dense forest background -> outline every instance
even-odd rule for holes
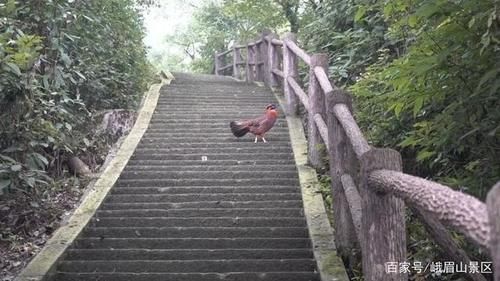
[[[310,52],[327,52],[330,59],[329,74],[337,86],[348,89],[355,97],[356,117],[373,145],[394,148],[402,152],[406,172],[438,181],[482,199],[494,183],[500,179],[500,2],[495,0],[213,0],[191,2],[194,12],[193,19],[187,27],[164,40],[181,48],[186,56],[173,59],[161,59],[162,54],[150,57],[158,68],[210,73],[213,69],[213,54],[237,43],[247,43],[267,28],[278,34],[290,31],[297,33],[300,45]],[[104,109],[135,109],[153,77],[153,68],[147,57],[147,49],[144,43],[143,11],[153,5],[166,9],[162,0],[0,0],[0,195],[16,191],[27,195],[26,203],[40,209],[32,194],[44,195],[48,190],[67,188],[65,162],[70,156],[102,155],[108,147],[106,138],[94,132],[97,118]],[[419,224],[409,215],[410,227],[409,247],[411,258],[431,261],[444,260],[445,254],[440,252],[427,237]],[[23,226],[18,228],[0,228],[0,241],[18,241],[18,233],[23,230],[30,236],[39,236],[26,227],[27,215],[19,217],[2,216],[0,222]],[[484,253],[475,250],[473,260],[479,260]],[[0,212],[8,212],[10,207],[0,204]],[[464,239],[457,235],[457,242],[466,246]]]
[[[134,0],[106,1],[62,0],[45,1],[33,0],[23,1],[7,0],[0,3],[0,192],[15,189],[25,190],[53,185],[53,180],[62,176],[64,163],[70,156],[95,152],[103,146],[104,140],[97,137],[94,130],[97,113],[102,110],[135,108],[151,78],[152,69],[146,58],[146,50],[142,40],[144,33],[139,10],[149,4],[144,2],[138,3]]]

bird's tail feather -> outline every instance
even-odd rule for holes
[[[245,134],[249,132],[249,127],[241,123],[236,121],[232,121],[231,123],[230,121],[230,127],[233,134],[237,137],[241,137],[245,135]]]

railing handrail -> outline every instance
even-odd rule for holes
[[[276,87],[281,82],[285,96],[285,111],[287,115],[295,116],[300,102],[309,114],[308,123],[309,161],[312,166],[317,168],[321,167],[325,152],[318,148],[322,144],[326,146],[329,157],[334,198],[333,209],[337,249],[342,253],[350,255],[352,245],[341,239],[356,239],[361,248],[365,280],[403,280],[405,275],[384,272],[384,262],[404,262],[406,257],[404,201],[419,214],[422,221],[434,235],[437,243],[445,249],[452,249],[450,255],[457,261],[470,261],[469,257],[454,243],[451,234],[440,224],[443,222],[468,237],[478,245],[490,251],[497,274],[496,281],[500,280],[500,220],[498,216],[500,205],[500,182],[490,191],[486,204],[471,196],[438,183],[402,173],[402,161],[399,152],[389,149],[380,149],[370,146],[359,127],[352,113],[351,96],[331,83],[327,75],[328,57],[324,54],[310,55],[298,46],[294,34],[288,33],[281,40],[274,34],[265,34],[258,40],[243,46],[235,46],[231,49],[215,55],[217,76],[230,65],[220,67],[222,57],[232,52],[234,61],[241,56],[240,49],[246,48],[247,54],[245,60],[245,78],[246,82],[263,81],[268,87]],[[302,59],[310,68],[308,94],[301,88],[298,82],[297,58]],[[241,80],[240,63],[233,63],[233,75]],[[473,280],[486,280],[481,274],[469,274]],[[356,160],[360,167],[359,177],[354,176],[358,170],[354,167]],[[278,48],[282,48],[282,56],[278,55]]]

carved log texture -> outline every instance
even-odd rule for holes
[[[417,218],[422,222],[425,228],[432,238],[443,250],[443,254],[447,256],[447,258],[457,263],[468,264],[472,261],[471,260],[465,251],[460,248],[455,241],[449,232],[441,222],[432,214],[428,212],[420,210],[414,207],[412,209]],[[486,281],[485,277],[480,273],[474,273],[472,274],[468,273],[468,279],[475,281]],[[412,206],[411,204],[408,205]]]
[[[370,150],[370,146],[364,137],[359,127],[355,121],[353,116],[350,110],[343,104],[339,104],[334,107],[334,112],[336,116],[342,125],[349,139],[349,141],[353,147],[354,151],[359,159],[364,153]]]
[[[489,242],[490,252],[494,266],[494,274],[495,281],[500,281],[500,182],[497,183],[488,194],[487,199],[487,209],[489,220],[491,236],[490,243]]]
[[[215,52],[214,57],[214,74],[218,76],[219,74],[220,76],[219,72],[220,64],[220,59],[219,55]]]
[[[241,79],[241,72],[239,62],[240,64],[242,60],[241,55],[241,50],[238,48],[233,48],[233,77],[235,77],[237,79]]]
[[[420,209],[431,213],[446,224],[469,237],[479,245],[487,248],[489,241],[489,232],[488,219],[486,205],[477,199],[471,196],[461,192],[455,191],[448,187],[440,184],[417,177],[398,172],[383,170],[378,170],[371,173],[368,178],[371,186],[379,191],[390,192],[403,199]]]
[[[299,47],[297,46],[296,41],[297,40],[292,40],[291,42],[287,42],[288,45],[287,46],[289,49],[291,51],[297,56],[301,58],[307,65],[311,65],[311,57],[303,50]],[[285,38],[286,40],[286,35]]]
[[[288,77],[291,77],[295,79],[298,77],[297,57],[289,48],[289,44],[295,44],[296,40],[296,36],[292,33],[286,33],[283,39],[283,62],[284,84],[284,91],[286,102],[286,112],[288,115],[295,116],[298,110],[298,105],[297,98],[293,92],[292,88],[288,82]]]
[[[361,241],[361,219],[362,215],[361,198],[358,191],[357,187],[354,181],[350,175],[344,174],[341,178],[342,185],[343,187],[347,202],[348,202],[354,227],[356,232],[356,236],[358,239],[358,241]]]
[[[329,149],[328,136],[328,129],[325,121],[321,115],[319,114],[315,114],[314,116],[314,120],[317,127],[320,133],[322,139],[328,151],[330,148]]]
[[[278,71],[281,73],[280,77],[283,78],[283,73],[280,69],[278,53],[277,50],[278,46],[275,45],[271,42],[275,39],[279,37],[276,34],[272,33],[267,36],[269,42],[268,46],[269,74],[268,72],[269,78],[269,86],[272,87],[278,87],[280,84],[280,80],[274,75],[279,75],[275,72]]]
[[[308,159],[311,166],[318,169],[324,167],[323,159],[325,155],[325,151],[322,147],[324,144],[318,128],[314,119],[315,114],[319,114],[323,119],[326,117],[325,106],[325,100],[323,92],[319,83],[314,73],[314,67],[321,67],[325,69],[328,67],[328,54],[316,54],[310,57],[309,87],[308,90],[309,101],[308,122]]]
[[[346,103],[347,107],[351,108],[351,98],[343,93],[339,92],[335,95],[331,94],[326,96],[326,121],[328,129],[329,157],[330,173],[332,184],[332,195],[333,199],[332,206],[335,235],[335,244],[339,254],[350,269],[360,262],[354,253],[359,247],[354,225],[350,213],[349,206],[342,185],[341,176],[345,174],[355,174],[354,159],[354,155],[351,149],[344,131],[334,114],[333,109],[338,102],[342,102]]]
[[[319,83],[325,95],[329,94],[333,92],[333,88],[328,78],[327,73],[327,69],[324,68],[324,67],[316,66],[318,67],[314,67],[313,69],[315,76]]]
[[[248,83],[253,83],[254,79],[254,64],[255,59],[253,47],[254,46],[247,45],[247,51],[246,70],[246,79]]]
[[[293,92],[292,94],[293,94],[299,98],[302,103],[307,111],[311,110],[310,109],[309,99],[305,92],[304,92],[300,86],[295,80],[293,77],[289,76],[287,80],[288,83],[291,88],[292,88]]]
[[[365,280],[370,281],[378,281],[382,280],[386,281],[407,280],[408,278],[407,274],[399,272],[395,273],[388,272],[385,267],[388,262],[392,262],[401,263],[406,261],[406,241],[405,218],[405,206],[403,201],[389,193],[385,193],[377,192],[368,179],[372,171],[380,169],[385,169],[399,172],[402,168],[402,162],[400,154],[396,151],[389,149],[380,149],[374,148],[363,154],[361,158],[361,174],[362,178],[360,192],[362,200],[362,212],[361,243],[363,259],[363,271]]]

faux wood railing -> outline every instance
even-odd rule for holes
[[[326,152],[329,159],[333,198],[333,217],[337,250],[346,263],[354,262],[356,249],[360,248],[364,278],[369,281],[408,280],[408,275],[404,270],[388,271],[388,265],[406,263],[405,203],[415,213],[435,241],[454,262],[469,265],[472,259],[456,244],[443,224],[450,226],[490,253],[496,281],[500,281],[500,181],[489,192],[486,204],[471,196],[435,182],[403,173],[401,156],[397,151],[385,148],[375,148],[370,145],[359,128],[352,113],[352,100],[350,95],[330,82],[327,74],[328,64],[328,54],[308,54],[297,45],[296,36],[289,32],[280,40],[276,34],[264,33],[257,41],[244,45],[236,45],[231,49],[215,55],[215,75],[231,75],[238,79],[244,77],[247,82],[260,81],[270,87],[282,86],[286,102],[285,114],[295,116],[298,112],[299,100],[308,113],[308,157],[310,165],[319,169]],[[301,88],[298,77],[298,57],[309,67],[309,80],[307,93]],[[468,277],[473,280],[486,280],[482,274],[469,272]]]

